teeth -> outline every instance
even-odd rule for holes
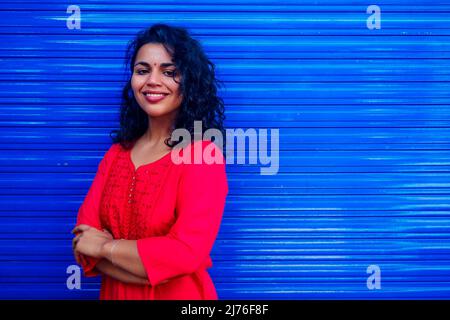
[[[147,93],[144,95],[152,97],[161,97],[165,95],[163,94],[155,94]]]

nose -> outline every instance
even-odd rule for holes
[[[147,80],[146,84],[149,85],[160,85],[160,80],[161,82],[160,75],[157,73],[159,72],[150,72],[148,77]]]

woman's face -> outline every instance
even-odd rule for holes
[[[136,57],[131,83],[132,88],[136,100],[142,109],[151,117],[159,117],[177,114],[176,113],[182,101],[182,96],[180,92],[179,84],[181,77],[174,64],[171,56],[166,50],[162,44],[149,43],[142,46],[139,50]],[[175,81],[173,75],[176,70],[175,77]]]

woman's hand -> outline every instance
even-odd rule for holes
[[[95,258],[103,258],[102,254],[104,245],[108,242],[113,240],[112,236],[107,230],[101,231],[95,228],[84,224],[81,224],[72,230],[72,233],[77,234],[73,240],[72,245],[74,252],[75,257],[78,263],[79,258],[78,254],[83,254]]]

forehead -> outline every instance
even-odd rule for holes
[[[153,64],[165,62],[172,62],[172,58],[163,45],[158,43],[149,43],[142,46],[139,50],[136,56],[136,61],[144,61]]]

